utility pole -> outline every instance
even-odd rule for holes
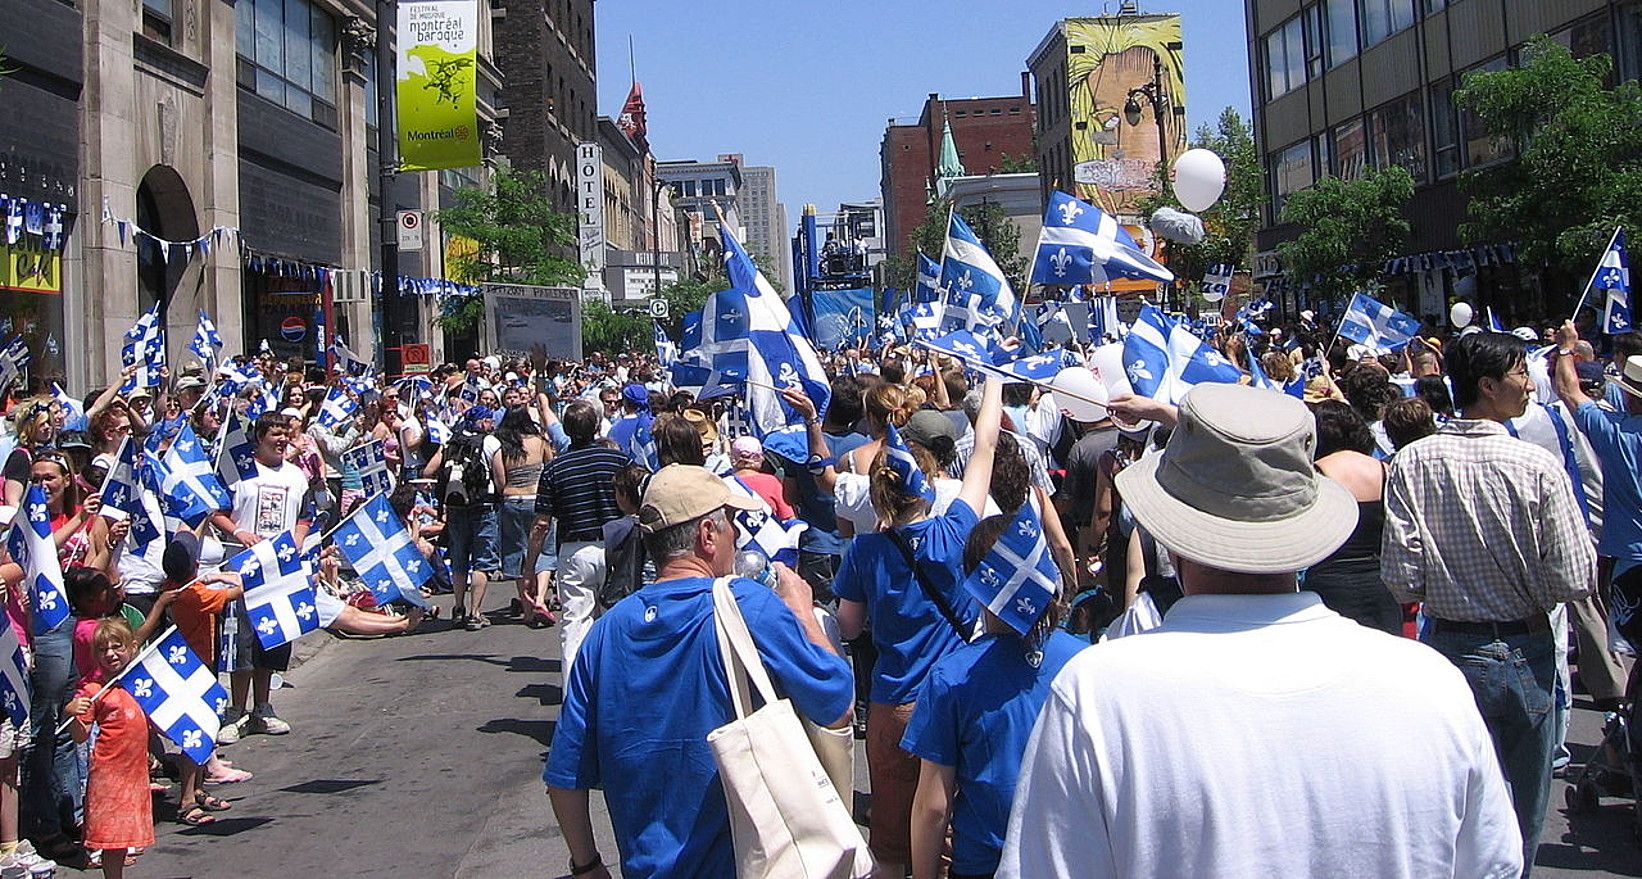
[[[380,270],[383,338],[380,344],[382,373],[388,374],[388,348],[401,351],[405,342],[402,294],[399,282],[396,205],[392,192],[398,168],[395,118],[393,114],[393,98],[397,83],[395,47],[388,35],[396,20],[397,0],[375,0],[376,26],[375,59],[378,97],[379,222],[381,231]]]

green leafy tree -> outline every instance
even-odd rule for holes
[[[1318,180],[1313,186],[1290,195],[1282,210],[1281,222],[1296,224],[1300,230],[1297,238],[1279,245],[1279,256],[1294,278],[1313,278],[1314,292],[1325,297],[1341,297],[1376,283],[1383,263],[1401,252],[1412,229],[1403,212],[1413,192],[1413,179],[1401,165],[1370,171],[1360,179],[1348,181],[1330,176]]]
[[[579,286],[587,273],[574,257],[578,244],[577,217],[554,210],[545,175],[539,172],[498,168],[485,186],[458,189],[453,206],[431,213],[446,233],[474,240],[478,247],[454,253],[446,272],[455,280],[475,284],[496,282],[549,286]],[[475,299],[447,309],[436,321],[449,332],[473,331],[484,317],[482,301]]]
[[[1036,173],[1040,168],[1034,151],[1024,153],[1019,156],[1013,156],[1006,152],[1001,154],[999,165],[999,173]]]
[[[1456,101],[1473,115],[1486,134],[1518,145],[1517,161],[1463,172],[1459,183],[1469,198],[1469,221],[1460,227],[1467,243],[1516,241],[1521,261],[1558,270],[1577,281],[1590,273],[1616,225],[1635,230],[1642,226],[1642,88],[1633,80],[1609,87],[1614,61],[1605,53],[1577,59],[1562,44],[1541,36],[1527,45],[1521,65],[1514,69],[1470,74],[1455,95]]]
[[[628,312],[618,312],[602,302],[594,301],[584,307],[582,318],[582,336],[584,355],[600,351],[610,354],[636,350],[651,351],[655,348],[650,318],[646,315]]]
[[[958,212],[982,241],[1017,292],[1024,291],[1029,267],[1028,260],[1019,253],[1020,231],[1001,206],[993,201],[962,207]],[[945,245],[947,219],[951,204],[950,199],[941,199],[930,205],[924,221],[914,229],[907,252],[886,260],[886,284],[904,290],[912,290],[916,277],[918,252],[938,261]]]

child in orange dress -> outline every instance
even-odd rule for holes
[[[127,851],[154,843],[151,795],[148,774],[148,720],[142,708],[128,692],[117,686],[108,688],[94,703],[91,698],[101,685],[85,681],[64,712],[74,718],[69,730],[78,743],[88,739],[93,722],[99,729],[91,754],[84,809],[83,844],[87,850],[101,851],[104,877],[123,877]],[[134,634],[123,618],[100,619],[93,634],[94,655],[106,680],[115,678],[134,657],[136,649]]]

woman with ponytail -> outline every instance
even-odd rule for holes
[[[989,378],[975,427],[975,447],[957,497],[942,515],[930,516],[937,463],[924,449],[904,443],[887,403],[900,394],[867,393],[868,407],[884,424],[871,458],[870,493],[878,531],[858,535],[843,556],[833,588],[840,601],[838,617],[844,638],[854,639],[871,623],[871,638],[879,654],[873,670],[867,718],[867,751],[873,798],[869,843],[883,876],[900,876],[911,857],[910,818],[919,769],[918,759],[900,747],[919,690],[936,662],[962,647],[973,631],[978,609],[960,586],[965,539],[978,523],[990,485],[1001,413],[1001,384]]]

